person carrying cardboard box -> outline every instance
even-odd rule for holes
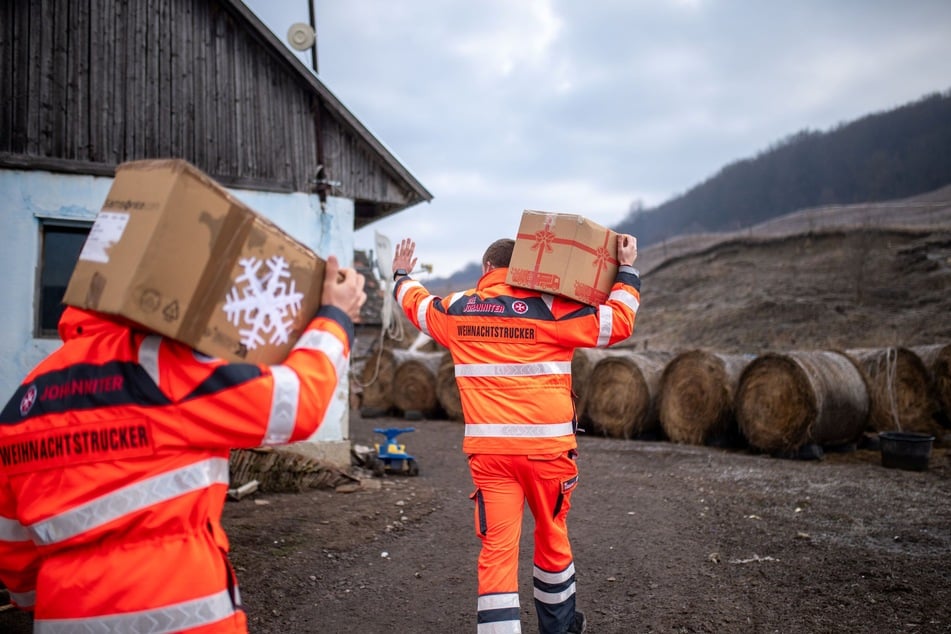
[[[64,344],[32,370],[0,413],[0,576],[17,607],[33,610],[36,631],[52,633],[94,632],[247,632],[247,625],[235,576],[227,557],[228,541],[220,522],[228,486],[230,449],[284,444],[310,438],[326,416],[338,383],[346,377],[354,331],[353,324],[365,299],[363,276],[331,256],[326,261],[319,308],[283,361],[275,364],[235,363],[197,353],[191,346],[157,335],[121,317],[67,306],[58,327]]]
[[[505,283],[516,241],[502,238],[488,247],[482,259],[483,274],[476,288],[441,298],[431,295],[422,284],[408,276],[416,263],[414,241],[402,239],[393,258],[394,296],[413,325],[451,351],[465,422],[464,452],[469,455],[469,465],[475,488],[475,533],[483,541],[478,563],[478,632],[520,633],[517,564],[523,508],[526,501],[535,520],[534,599],[540,633],[583,632],[586,626],[585,614],[576,609],[574,565],[566,525],[571,496],[578,482],[576,429],[577,425],[571,393],[571,357],[576,347],[607,347],[631,336],[640,299],[640,279],[633,265],[637,257],[636,239],[629,235],[617,235],[618,270],[607,300],[596,306]]]

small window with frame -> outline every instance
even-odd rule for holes
[[[58,336],[58,323],[65,307],[62,301],[69,281],[92,224],[88,222],[43,219],[41,223],[41,240],[38,289],[38,297],[36,313],[36,338],[48,338]]]

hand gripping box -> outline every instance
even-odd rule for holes
[[[511,285],[563,296],[589,305],[599,305],[607,300],[618,270],[617,249],[617,233],[578,215],[525,210],[522,216],[506,280]]]
[[[85,242],[63,299],[66,304],[123,317],[148,329],[186,343],[202,353],[234,361],[269,364],[282,362],[319,307],[326,262],[265,218],[252,210],[198,169],[182,159],[133,161],[119,165],[107,198]]]

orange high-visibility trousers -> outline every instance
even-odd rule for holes
[[[478,563],[478,633],[520,633],[518,587],[518,555],[523,509],[526,502],[534,517],[534,599],[540,632],[565,632],[575,613],[575,574],[566,521],[572,491],[578,482],[578,469],[572,452],[541,456],[477,454],[470,456],[469,465],[475,489],[472,497],[475,502],[475,532],[482,542]]]

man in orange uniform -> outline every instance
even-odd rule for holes
[[[514,287],[504,283],[515,242],[507,238],[491,244],[482,258],[483,274],[476,288],[456,293],[444,299],[433,296],[407,273],[415,267],[415,244],[406,238],[398,245],[393,262],[396,298],[411,323],[451,351],[466,425],[463,445],[475,487],[475,530],[482,543],[478,564],[478,630],[480,634],[520,633],[517,565],[523,508],[526,501],[535,519],[534,598],[540,633],[584,632],[587,620],[575,607],[575,571],[566,525],[571,495],[578,481],[575,414],[571,395],[571,357],[576,347],[606,347],[631,336],[639,301],[640,280],[633,266],[637,253],[634,236],[618,235],[619,271],[607,302],[600,306],[588,306],[563,298]]]
[[[232,364],[198,354],[185,345],[144,331],[122,320],[69,307],[58,325],[64,345],[35,367],[0,414],[0,576],[18,607],[34,610],[34,631],[54,634],[84,632],[247,632],[237,584],[227,557],[228,540],[219,523],[228,486],[230,449],[282,444],[307,439],[323,421],[339,381],[347,375],[354,320],[365,298],[363,276],[352,269],[342,269],[333,255],[327,261],[321,308],[282,365]]]

